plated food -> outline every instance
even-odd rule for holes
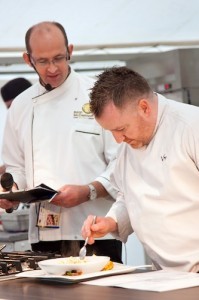
[[[109,261],[104,267],[102,270],[103,271],[112,270],[114,266],[114,263],[111,261]]]
[[[57,275],[78,275],[101,271],[109,262],[110,261],[110,257],[106,256],[87,256],[82,260],[78,257],[70,257],[51,259],[45,260],[38,262],[39,267],[43,270],[48,274]]]

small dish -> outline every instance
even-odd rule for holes
[[[64,275],[71,271],[75,272],[76,271],[78,275],[82,274],[86,274],[94,272],[98,272],[101,271],[110,260],[110,257],[104,256],[96,256],[92,255],[94,256],[87,256],[82,260],[78,257],[65,257],[61,258],[51,259],[40,261],[38,263],[39,267],[48,274],[55,275]]]

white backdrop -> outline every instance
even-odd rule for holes
[[[24,37],[25,33],[29,27],[38,22],[46,20],[52,20],[60,22],[63,24],[68,34],[70,42],[75,44],[75,48],[80,49],[86,48],[93,49],[107,47],[119,47],[145,45],[149,45],[155,47],[162,44],[188,42],[199,42],[198,28],[199,28],[199,0],[166,0],[162,1],[152,0],[74,0],[36,0],[32,1],[24,0],[0,0],[1,21],[0,28],[0,48],[24,48]]]

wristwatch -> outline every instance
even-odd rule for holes
[[[91,184],[88,185],[88,186],[90,190],[88,197],[89,200],[95,200],[97,197],[97,192],[95,187]]]

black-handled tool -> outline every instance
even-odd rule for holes
[[[1,177],[0,183],[1,183],[2,188],[6,191],[11,191],[13,186],[14,182],[13,176],[9,173],[4,173]],[[6,209],[7,214],[8,213],[12,213],[14,209],[15,208],[8,208],[10,209]]]

